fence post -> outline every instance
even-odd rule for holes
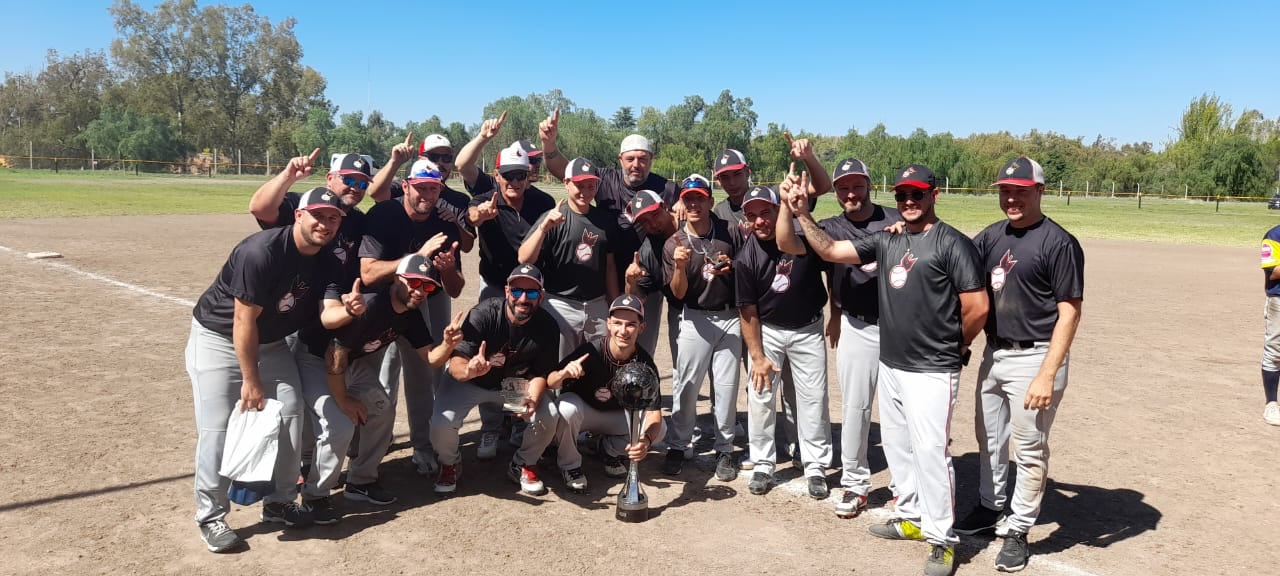
[[[241,150],[237,148],[236,152],[237,160],[237,175],[242,175],[242,167]]]
[[[1063,182],[1060,178],[1060,186],[1059,197],[1061,198],[1063,195]]]
[[[93,149],[91,149],[91,171],[96,171],[96,161],[95,154]]]
[[[1111,188],[1111,198],[1115,199],[1115,181],[1113,180]]]
[[[1142,197],[1140,181],[1137,185],[1138,208],[1139,209],[1141,209],[1142,205]]]
[[[29,170],[34,170],[33,155],[33,145],[31,141],[29,141]]]
[[[1221,195],[1217,195],[1215,201],[1215,213],[1217,213],[1220,211],[1220,207]]]
[[[137,162],[134,162],[133,165],[135,173],[135,177],[139,175],[139,166]]]
[[[1189,190],[1189,185],[1185,184],[1184,185],[1184,200],[1188,198]]]
[[[268,148],[266,152],[266,170],[265,174],[270,177],[271,172],[271,168],[270,163],[271,165],[270,154],[270,149]]]
[[[1086,188],[1085,195],[1087,199],[1089,191],[1089,186],[1090,184],[1088,180],[1086,180]]]
[[[58,160],[55,156],[53,159],[53,170],[55,174],[59,172]]]

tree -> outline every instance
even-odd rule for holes
[[[155,95],[168,103],[176,115],[178,135],[184,134],[184,115],[197,95],[199,83],[209,59],[195,32],[199,18],[195,0],[167,0],[156,6],[155,12],[148,12],[130,0],[116,0],[108,10],[114,18],[116,31],[123,36],[112,41],[111,52],[118,65],[128,73],[153,80]]]
[[[632,108],[624,105],[617,110],[610,121],[610,127],[618,131],[631,131],[635,129],[636,125],[636,120],[632,112]]]
[[[89,123],[84,133],[84,138],[95,150],[107,158],[155,161],[173,161],[181,159],[188,151],[187,145],[180,140],[167,119],[161,116],[138,116],[129,111],[104,109],[100,117]]]

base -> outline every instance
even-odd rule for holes
[[[638,523],[646,521],[649,516],[649,512],[647,498],[642,495],[640,500],[633,502],[624,502],[619,497],[616,510],[616,518],[620,521],[626,523]]]

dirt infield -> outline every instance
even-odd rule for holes
[[[0,277],[0,362],[5,400],[0,406],[0,573],[309,573],[316,572],[581,574],[585,573],[690,574],[789,573],[917,574],[927,550],[923,545],[875,540],[864,529],[885,516],[888,474],[878,445],[872,449],[875,490],[870,514],[845,522],[789,483],[760,498],[747,493],[745,475],[730,484],[712,480],[713,458],[705,454],[677,480],[659,476],[657,456],[641,468],[656,517],[641,525],[622,525],[612,518],[617,483],[604,478],[599,462],[586,460],[592,491],[581,496],[565,492],[553,471],[546,471],[550,495],[525,497],[503,472],[512,450],[504,445],[497,461],[479,462],[473,457],[478,423],[473,413],[463,435],[464,475],[457,495],[439,500],[408,465],[410,452],[399,444],[383,463],[384,482],[401,500],[386,509],[350,504],[340,524],[290,532],[257,521],[258,507],[234,507],[228,522],[249,541],[249,551],[220,557],[206,552],[193,522],[192,471],[195,438],[190,384],[182,364],[191,307],[237,240],[256,229],[250,217],[242,215],[0,220]],[[1055,426],[1050,492],[1032,538],[1030,574],[1271,573],[1280,520],[1276,478],[1280,431],[1262,424],[1258,369],[1262,299],[1255,250],[1087,240],[1086,306],[1071,365],[1071,382]],[[960,515],[976,502],[977,458],[973,427],[974,367],[965,372],[952,434]],[[958,552],[959,574],[989,573],[999,542],[966,537]],[[475,302],[475,254],[466,256],[469,288],[454,308]],[[22,253],[51,249],[67,256],[52,263],[27,260]],[[838,427],[839,393],[832,381],[832,413]],[[784,480],[800,476],[788,463],[778,470]],[[670,361],[665,349],[655,355],[665,370]],[[396,441],[408,439],[402,416]]]

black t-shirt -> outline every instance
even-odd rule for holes
[[[539,307],[525,325],[513,325],[508,319],[505,308],[506,297],[494,297],[479,302],[469,313],[463,325],[463,340],[455,348],[451,356],[469,360],[478,352],[481,341],[486,342],[486,353],[493,367],[485,374],[469,382],[486,390],[500,390],[502,379],[509,377],[525,378],[546,377],[556,366],[560,337],[558,326],[547,311]]]
[[[878,277],[881,345],[880,360],[888,366],[910,372],[955,372],[960,370],[963,335],[958,293],[984,288],[980,259],[972,242],[961,232],[940,221],[923,233],[894,235],[882,232],[855,240],[853,244],[863,262],[879,262]]]
[[[1084,276],[1084,254],[1076,238],[1051,219],[1045,216],[1041,221],[1025,229],[1014,228],[1006,220],[994,223],[975,236],[973,241],[985,269],[989,271],[988,291],[991,307],[985,328],[987,335],[1014,341],[1049,341],[1058,318],[1057,302],[1083,298]]]
[[[638,250],[640,266],[646,273],[637,283],[637,287],[646,295],[661,291],[669,300],[674,298],[670,293],[669,284],[665,279],[665,268],[663,260],[663,252],[666,240],[671,236],[646,235]],[[618,261],[617,266],[623,266],[623,261]],[[626,266],[630,266],[630,262],[625,262]]]
[[[574,212],[567,204],[552,208],[565,215],[564,222],[544,234],[536,264],[544,275],[544,286],[548,292],[564,297],[584,301],[604,296],[606,292],[607,257],[614,250],[613,241],[622,234],[617,226],[615,215],[593,205],[585,215]],[[548,210],[532,225],[537,228],[551,214]]]
[[[300,336],[311,354],[323,358],[330,339],[335,339],[348,350],[348,359],[353,360],[374,353],[403,336],[415,350],[434,344],[421,312],[416,309],[408,309],[402,313],[395,312],[389,292],[390,287],[385,287],[374,292],[362,294],[366,308],[364,315],[353,318],[351,322],[336,330],[326,330],[317,322],[302,329]],[[350,286],[342,290],[337,284],[330,283],[323,297],[327,300],[340,300],[345,290],[350,291]]]
[[[555,201],[549,194],[530,186],[525,190],[522,205],[518,211],[508,204],[503,196],[491,190],[475,194],[469,206],[476,206],[488,201],[497,194],[495,205],[498,211],[496,218],[485,222],[478,227],[478,238],[480,254],[479,272],[485,283],[491,286],[504,286],[509,273],[518,265],[518,249],[533,224],[544,214],[555,207]]]
[[[662,256],[663,266],[663,278],[669,290],[675,267],[673,255],[679,241],[685,243],[693,252],[685,267],[687,287],[684,299],[678,300],[671,296],[673,302],[682,302],[687,306],[695,309],[721,311],[735,307],[735,273],[719,275],[712,274],[713,267],[719,260],[718,255],[723,254],[733,261],[743,250],[741,236],[734,231],[728,222],[711,214],[710,219],[711,224],[710,233],[705,236],[699,236],[687,231],[687,227],[682,225],[664,244]]]
[[[604,338],[597,338],[583,344],[561,360],[556,370],[562,369],[569,363],[587,354],[587,358],[582,364],[584,374],[583,378],[566,380],[561,387],[561,393],[574,392],[588,404],[599,411],[621,410],[622,408],[611,394],[609,387],[613,378],[622,367],[635,362],[647,365],[657,373],[657,367],[650,354],[638,345],[635,352],[630,359],[619,363],[612,360],[607,350]],[[649,410],[661,410],[661,396],[656,394],[653,403],[645,408]]]
[[[359,248],[367,227],[367,215],[357,208],[353,207],[347,210],[335,238],[324,249],[332,254],[342,265],[343,278],[334,278],[334,282],[345,283],[348,287],[360,273]],[[294,214],[300,200],[300,193],[287,192],[278,207],[278,214],[274,225],[269,225],[259,219],[257,222],[261,229],[289,226],[295,222]]]
[[[618,168],[606,167],[599,169],[600,180],[595,199],[596,206],[613,212],[617,218],[618,226],[623,232],[618,240],[614,242],[617,262],[631,262],[643,238],[644,234],[641,228],[636,228],[625,216],[625,208],[639,190],[650,190],[658,193],[668,208],[673,207],[678,200],[678,184],[652,172],[640,186],[633,188],[627,186],[624,171]],[[625,267],[619,267],[618,274],[620,285],[625,285]]]
[[[452,242],[460,240],[462,233],[456,223],[465,218],[465,208],[461,216],[446,203],[438,203],[430,216],[424,221],[413,221],[406,210],[402,199],[390,199],[377,204],[369,211],[366,233],[361,243],[359,253],[360,258],[370,258],[383,261],[394,261],[420,249],[436,233],[444,233],[448,239],[440,251],[450,250]],[[455,266],[461,271],[461,254],[459,250]]]
[[[730,223],[732,228],[736,230],[742,237],[744,241],[752,234],[751,226],[746,220],[740,203],[738,204],[733,203],[730,199],[726,198],[713,207],[712,213]]]
[[[202,326],[227,337],[232,337],[235,299],[262,307],[257,323],[260,345],[277,341],[318,318],[320,300],[324,287],[337,272],[338,266],[331,253],[324,250],[313,256],[305,256],[299,252],[293,238],[293,225],[259,231],[242,240],[233,250],[215,280],[199,299],[193,311],[193,316]]]
[[[832,299],[841,310],[875,323],[879,317],[878,286],[876,280],[878,263],[873,262],[860,265],[834,263],[828,275],[828,287],[832,295]],[[901,214],[895,209],[874,205],[873,214],[866,220],[857,223],[849,220],[843,213],[821,221],[819,225],[832,239],[852,241],[879,232],[901,220]]]
[[[820,274],[830,266],[813,252],[804,236],[798,236],[808,252],[799,256],[781,252],[774,240],[762,241],[753,235],[739,254],[734,263],[736,280],[736,299],[738,307],[755,305],[761,322],[783,329],[796,329],[810,324],[821,317],[823,307],[827,301],[827,293]]]

